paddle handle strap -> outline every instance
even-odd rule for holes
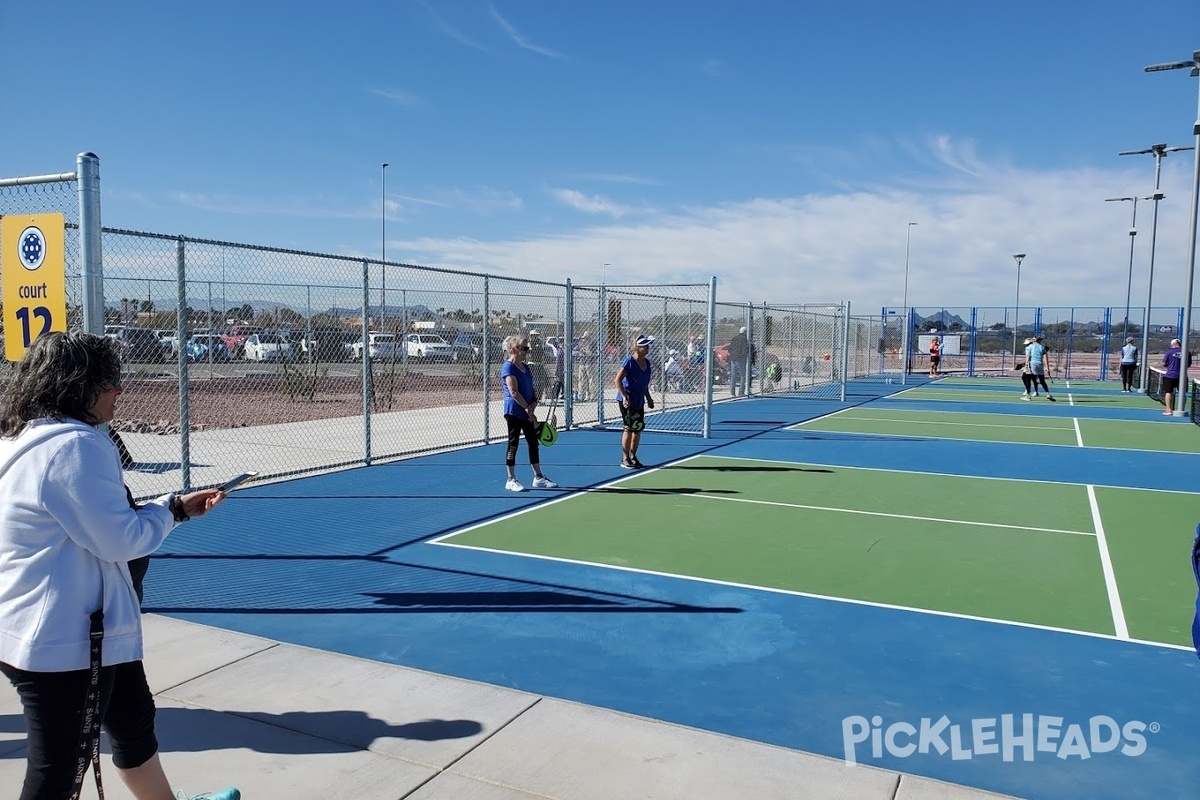
[[[102,658],[103,623],[103,610],[97,610],[91,614],[89,635],[90,651],[90,672],[84,712],[79,741],[72,800],[78,800],[81,793],[89,761],[93,769],[99,800],[104,800],[99,757],[101,720],[101,699],[100,678]]]

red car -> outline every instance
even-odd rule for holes
[[[263,327],[251,325],[232,325],[221,337],[231,357],[236,358],[242,357],[244,352],[244,346],[246,339],[255,334],[264,332]]]

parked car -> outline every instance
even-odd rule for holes
[[[173,357],[178,356],[179,350],[179,340],[176,329],[172,328],[170,329],[156,329],[155,332],[162,343],[164,354],[169,357]],[[188,337],[195,334],[209,332],[206,330],[194,331],[187,334]],[[186,337],[185,339],[185,348],[186,346]]]
[[[186,355],[189,361],[196,362],[210,361],[210,355],[213,362],[229,362],[230,354],[222,338],[218,335],[206,333],[204,334],[195,334],[189,338],[185,346]]]
[[[397,345],[396,335],[391,333],[374,332],[368,334],[369,357],[374,360],[395,358],[399,353]],[[363,341],[360,339],[351,345],[351,356],[354,361],[362,360],[364,347]]]
[[[125,326],[113,336],[119,347],[123,361],[147,362],[161,362],[165,360],[162,342],[152,329],[129,326]]]
[[[352,346],[359,337],[352,332],[342,328],[329,328],[314,328],[311,333],[301,342],[301,350],[306,356],[318,361],[327,362],[346,361],[352,358]]]
[[[404,340],[407,354],[410,358],[425,359],[435,359],[450,360],[452,353],[451,347],[442,337],[435,334],[413,333],[405,336]]]
[[[290,359],[293,353],[292,345],[277,333],[272,332],[252,333],[245,341],[243,345],[243,357],[248,361],[264,362],[269,361],[284,361]]]
[[[242,357],[243,353],[243,346],[250,335],[264,332],[263,328],[259,326],[249,325],[233,325],[221,336],[232,357],[237,358]]]
[[[480,333],[460,332],[451,344],[451,359],[456,362],[478,362],[483,360],[485,343],[485,335]],[[486,336],[486,343],[488,358],[494,363],[504,360],[503,339],[497,336]]]

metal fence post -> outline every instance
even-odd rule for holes
[[[369,466],[372,462],[371,429],[371,398],[373,393],[369,347],[369,262],[365,259],[362,263],[362,290],[361,349],[363,410],[364,452],[364,463]]]
[[[850,319],[850,301],[844,301],[843,331],[842,336],[842,350],[840,356],[841,367],[840,394],[840,401],[845,401],[846,397],[847,370],[848,362]]]
[[[77,156],[77,187],[79,211],[83,328],[86,332],[100,335],[104,334],[103,258],[101,240],[101,200],[98,156],[86,151]]]
[[[564,348],[562,372],[558,377],[563,397],[564,415],[564,429],[571,429],[573,420],[574,392],[574,302],[573,285],[569,277],[565,283],[565,309],[564,330],[560,344]]]
[[[710,277],[704,362],[705,366],[705,389],[703,422],[702,426],[703,438],[707,439],[711,437],[713,394],[714,368],[715,355],[714,353],[717,281],[716,276]]]
[[[177,361],[178,371],[180,436],[181,490],[186,491],[191,489],[190,434],[190,401],[185,339],[187,307],[186,288],[186,245],[182,236],[176,240],[176,251],[177,317],[176,334],[178,345]]]
[[[483,439],[485,444],[490,442],[490,400],[491,386],[489,377],[492,369],[490,339],[491,321],[489,276],[484,275],[483,280],[483,292],[481,362],[482,366],[484,413],[483,430],[484,434]],[[405,345],[405,354],[408,347]]]

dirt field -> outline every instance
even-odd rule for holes
[[[291,396],[275,381],[240,378],[220,378],[212,380],[194,380],[189,385],[189,421],[191,430],[217,429],[357,416],[363,413],[361,380],[355,379],[321,379],[311,399],[300,393]],[[423,376],[398,377],[392,382],[385,376],[376,380],[374,410],[381,412],[482,403],[482,380],[465,377],[427,378]],[[113,427],[122,432],[176,433],[179,429],[179,393],[175,384],[162,381],[128,381],[118,404]]]

